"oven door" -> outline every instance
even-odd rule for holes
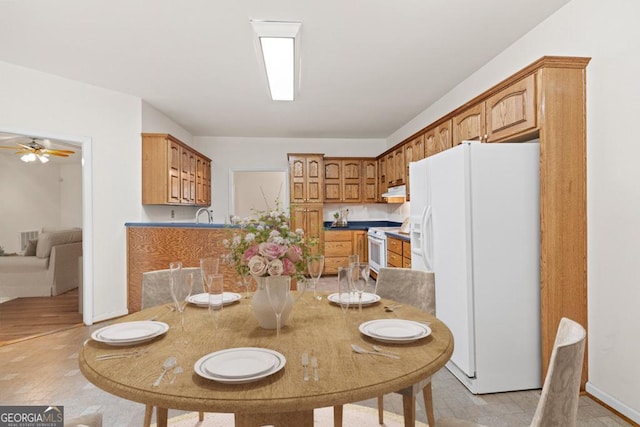
[[[380,268],[386,267],[386,238],[375,235],[369,234],[368,237],[368,258],[371,271],[378,273]]]

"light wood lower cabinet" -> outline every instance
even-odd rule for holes
[[[229,251],[223,246],[223,240],[229,238],[229,230],[222,228],[143,227],[127,227],[127,267],[128,307],[129,313],[141,310],[142,282],[142,272],[167,269],[170,262],[178,260],[182,261],[184,267],[199,267],[199,259],[207,256],[220,257]],[[220,272],[224,277],[224,287],[226,291],[242,292],[243,288],[236,286],[240,279],[235,270],[226,264],[220,263]],[[194,294],[203,292],[202,285],[195,285]]]
[[[411,250],[409,241],[387,236],[387,267],[400,268],[411,268]]]
[[[355,254],[359,255],[360,262],[367,262],[367,238],[366,231],[362,230],[326,230],[324,233],[324,246],[325,264],[324,275],[330,275],[337,274],[339,267],[344,267],[348,266],[348,256]]]

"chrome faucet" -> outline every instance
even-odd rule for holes
[[[212,223],[213,221],[212,215],[211,211],[207,208],[203,208],[205,207],[198,209],[197,213],[196,211],[195,222],[198,223],[199,223],[199,217],[203,211],[207,213],[208,223]]]

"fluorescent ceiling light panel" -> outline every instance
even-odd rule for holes
[[[294,22],[256,21],[250,21],[256,34],[258,56],[263,64],[266,72],[266,77],[272,99],[276,101],[293,101],[295,97],[296,81],[296,76],[299,72],[299,39],[297,35],[301,24]]]

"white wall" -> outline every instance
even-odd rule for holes
[[[10,152],[0,155],[0,197],[3,201],[0,205],[0,244],[8,254],[20,252],[20,231],[41,231],[43,227],[73,227],[82,225],[81,187],[76,180],[81,179],[81,164],[63,165],[51,161],[45,164],[39,162],[25,163],[17,156]]]
[[[139,221],[141,216],[141,165],[140,144],[141,122],[141,99],[5,63],[0,61],[0,127],[3,131],[32,134],[50,134],[69,137],[61,139],[72,140],[77,137],[91,146],[92,164],[83,166],[91,169],[92,216],[93,233],[89,236],[85,235],[85,256],[87,250],[86,246],[92,243],[93,265],[86,266],[90,270],[91,280],[85,284],[93,294],[93,320],[99,320],[125,314],[127,298],[126,275],[126,235],[124,223],[128,221]]]
[[[60,169],[60,227],[82,227],[82,167],[80,163],[76,164],[61,164]]]
[[[637,22],[640,11],[640,3],[636,0],[620,0],[613,2],[594,0],[574,0],[472,75],[431,107],[393,134],[388,141],[390,147],[543,55],[589,56],[593,58],[587,68],[588,268],[588,347],[589,358],[588,391],[635,421],[640,423],[640,371],[637,360],[640,353],[640,336],[637,329],[640,324],[640,288],[637,277],[638,249],[640,238],[640,171],[638,165],[640,146],[632,135],[635,123],[640,114],[640,79],[636,76],[640,65],[640,27]]]
[[[288,170],[287,153],[323,153],[327,156],[341,156],[374,157],[381,153],[385,150],[385,140],[379,139],[304,139],[282,138],[243,138],[221,137],[194,137],[194,148],[212,159],[212,207],[214,215],[214,222],[223,223],[228,219],[229,209],[229,169],[273,169]]]

